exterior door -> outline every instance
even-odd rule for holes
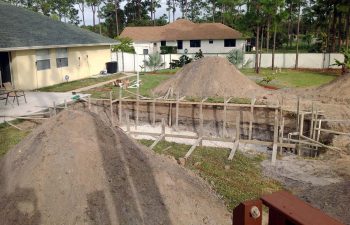
[[[1,75],[0,84],[2,87],[2,84],[7,82],[11,82],[11,73],[10,69],[9,54],[8,52],[0,52],[0,73]]]

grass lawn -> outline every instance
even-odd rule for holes
[[[153,72],[147,72],[144,74],[151,75],[157,75],[161,74],[165,75],[167,74],[171,75],[176,73],[177,71],[181,69],[182,68],[177,68],[175,69],[164,69]]]
[[[282,189],[282,186],[277,182],[263,176],[259,164],[265,158],[262,155],[246,156],[239,152],[237,152],[232,161],[228,161],[229,150],[227,149],[208,147],[197,147],[186,163],[186,167],[196,172],[197,173],[211,184],[212,184],[218,195],[222,196],[229,208],[231,210],[241,202],[247,200],[259,198],[263,194]],[[191,146],[163,141],[155,146],[154,151],[161,154],[171,155],[177,159],[184,156]],[[154,142],[149,140],[139,140],[144,145],[149,146]],[[230,167],[229,169],[225,169],[225,165]]]
[[[47,92],[65,92],[74,90],[80,88],[96,84],[102,82],[114,79],[116,79],[122,76],[122,74],[117,74],[113,75],[96,78],[87,78],[73,81],[59,84],[51,86],[45,87],[38,89],[38,91]]]
[[[8,151],[14,146],[18,143],[26,136],[31,132],[29,131],[22,131],[15,128],[5,123],[1,123],[0,126],[0,158]],[[12,121],[11,123],[15,124],[17,123]]]
[[[304,87],[319,86],[328,83],[337,77],[339,75],[333,71],[325,71],[327,72],[319,71],[309,71],[286,69],[281,69],[283,70],[275,75],[275,79],[267,85],[274,86],[279,88],[290,87]],[[273,75],[274,71],[268,69],[262,68],[260,74],[255,73],[254,69],[241,69],[241,71],[249,77],[257,81],[258,82],[264,77],[268,75]]]
[[[162,74],[152,75],[145,74],[140,76],[140,81],[141,79],[142,84],[140,87],[140,95],[148,97],[152,97],[151,91],[154,87],[158,86],[161,82],[171,77],[173,75],[166,75]],[[114,84],[109,84],[103,86],[86,91],[85,93],[91,94],[92,98],[109,98],[109,94],[111,90],[112,91],[114,99],[119,97],[119,87],[116,87],[112,85]],[[123,97],[129,96],[130,97],[135,97],[135,95],[130,94],[124,91],[123,92]],[[130,88],[127,90],[136,93],[136,88],[134,89]],[[130,81],[135,81],[137,77],[133,77]]]

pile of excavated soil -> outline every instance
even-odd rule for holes
[[[340,76],[336,79],[327,84],[325,84],[317,88],[306,90],[302,95],[325,102],[333,101],[337,102],[341,102],[350,103],[350,74],[345,74],[347,75],[342,75]]]
[[[178,93],[182,96],[201,97],[214,97],[218,96],[223,97],[245,97],[250,98],[262,95],[266,93],[264,89],[248,78],[244,75],[233,65],[225,58],[219,57],[205,57],[186,65],[171,78],[165,81],[153,90],[154,94],[159,96],[163,96],[167,94],[170,89],[173,94]]]
[[[64,111],[37,128],[24,140],[0,160],[0,216],[1,224],[96,224],[100,225],[121,224],[145,224],[149,225],[160,224],[230,224],[230,214],[222,203],[204,181],[191,172],[180,166],[172,159],[159,155],[133,141],[120,130],[110,127],[95,114],[79,111]]]

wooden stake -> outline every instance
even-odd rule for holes
[[[226,126],[227,114],[227,107],[226,98],[224,98],[224,102],[223,115],[223,123],[222,132],[222,136],[225,137],[227,136]]]
[[[126,113],[126,120],[127,132],[130,133],[130,124],[129,111],[126,111],[125,115]]]
[[[175,118],[176,116],[175,121],[176,119],[175,123],[175,127],[177,131],[178,130],[179,120],[179,92],[177,92],[176,99],[176,113]]]
[[[283,116],[282,118],[282,123],[280,129],[280,135],[279,139],[280,147],[280,155],[284,154],[283,153],[283,146],[282,148],[283,143],[284,127],[285,122],[285,118]]]
[[[300,125],[299,132],[299,141],[303,135],[304,125],[304,113],[301,113]],[[300,148],[296,149],[298,150],[298,155],[301,156],[301,150]]]
[[[275,109],[275,113],[274,130],[273,142],[272,157],[272,164],[275,164],[276,163],[277,155],[277,151],[278,135],[278,111],[279,110]]]
[[[118,111],[119,123],[121,123],[122,119],[122,89],[123,88],[119,87],[119,100]]]
[[[56,105],[54,101],[53,104],[53,112],[55,116],[57,114],[56,109]]]
[[[112,91],[108,94],[110,94],[110,118],[112,126],[114,125],[113,112],[113,102],[112,95]]]
[[[254,106],[256,99],[257,98],[253,98],[251,101],[250,115],[249,128],[249,132],[248,137],[249,135],[249,140],[253,139],[252,138],[252,129],[254,118]]]
[[[316,108],[315,118],[314,121],[314,125],[312,129],[313,129],[313,133],[312,138],[313,139],[315,140],[316,136],[316,129],[318,117],[318,109]]]
[[[174,104],[170,103],[169,106],[169,111],[168,122],[168,126],[171,127],[172,125],[172,105]]]
[[[161,134],[165,135],[165,120],[163,117],[161,122],[161,126],[162,130],[161,128]]]
[[[314,102],[312,102],[311,115],[310,127],[309,132],[309,137],[312,138],[313,134],[314,119]]]
[[[152,126],[154,127],[155,126],[156,116],[156,111],[155,104],[156,106],[156,101],[157,100],[153,99],[152,106]]]
[[[138,126],[139,120],[139,99],[140,101],[139,97],[140,99],[139,91],[140,81],[139,76],[139,72],[137,72],[137,89],[136,104],[136,114],[135,125],[135,129],[136,131]]]
[[[240,139],[240,117],[239,113],[236,117],[236,135],[235,140],[231,149],[231,151],[228,158],[230,160],[232,160],[235,154],[235,153],[239,147]]]
[[[198,138],[196,142],[192,146],[186,154],[184,158],[186,159],[192,154],[195,149],[199,144],[202,140],[201,136],[200,138]]]
[[[296,128],[297,126],[297,131],[299,131],[300,117],[299,119],[300,109],[300,97],[298,97],[297,100],[297,121]]]

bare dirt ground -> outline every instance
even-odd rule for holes
[[[238,97],[247,97],[251,98],[259,95],[263,95],[267,93],[267,91],[245,76],[233,65],[225,58],[219,57],[206,57],[186,65],[171,78],[167,80],[154,89],[154,93],[157,95],[164,96],[171,87],[175,95],[178,91],[181,96],[212,97],[229,97],[233,96]]]
[[[1,223],[6,225],[23,224],[125,224],[230,224],[230,215],[222,201],[218,199],[214,193],[204,181],[191,172],[180,166],[172,159],[157,155],[133,141],[120,130],[112,128],[93,113],[67,110],[54,117],[37,128],[18,145],[0,160],[0,213]]]

